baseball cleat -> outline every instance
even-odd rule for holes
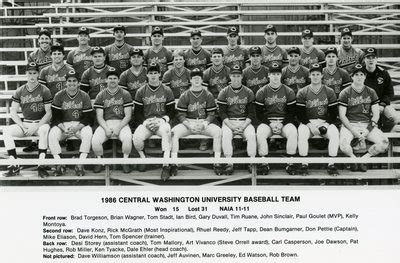
[[[96,173],[100,173],[102,170],[102,165],[95,165],[93,169],[93,172]]]
[[[357,163],[353,163],[350,165],[350,169],[353,173],[354,172],[358,171],[358,164]]]
[[[49,174],[46,169],[42,166],[38,166],[37,168],[38,174],[39,177],[44,178],[48,177],[49,175]]]
[[[127,164],[123,164],[122,167],[123,173],[130,173],[131,170],[129,165]]]
[[[165,182],[166,181],[170,178],[171,174],[171,171],[170,166],[163,166],[161,176],[161,180]]]
[[[285,167],[286,172],[290,175],[296,175],[297,171],[296,172],[296,168],[294,164],[287,164],[286,169]]]
[[[368,168],[367,170],[367,165],[363,163],[360,163],[358,167],[359,169],[359,171],[363,172],[367,172]]]
[[[83,176],[85,175],[85,171],[84,171],[83,167],[79,166],[75,166],[75,175],[79,177]]]
[[[213,167],[214,171],[216,175],[223,175],[224,173],[224,166],[221,164],[214,164]]]
[[[137,170],[140,172],[145,172],[146,170],[146,165],[144,164],[138,164],[137,166]]]
[[[225,168],[225,174],[228,175],[232,175],[234,171],[234,169],[233,164],[227,164]]]
[[[5,177],[7,177],[18,176],[20,173],[20,168],[19,166],[15,166],[11,165],[13,166],[8,166],[8,171],[2,175]]]
[[[302,164],[299,170],[299,174],[303,176],[307,176],[309,174],[308,165],[306,164]]]
[[[336,164],[332,164],[327,166],[327,170],[328,174],[334,176],[338,176],[339,174],[338,170],[335,165]]]
[[[58,177],[56,176],[61,176],[65,173],[66,169],[65,166],[57,165],[56,169],[53,174],[53,176]]]
[[[266,163],[262,163],[264,164],[258,164],[257,169],[257,174],[260,175],[268,175],[270,170],[270,168],[268,164]]]
[[[171,165],[170,168],[170,175],[172,176],[176,176],[178,172],[178,166],[176,165]]]

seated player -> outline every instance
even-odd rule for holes
[[[47,140],[50,127],[49,123],[52,116],[51,107],[52,98],[50,90],[45,86],[38,82],[38,75],[39,71],[38,66],[34,61],[28,64],[26,69],[27,83],[18,88],[12,98],[12,102],[10,112],[11,117],[15,124],[5,127],[3,131],[4,144],[11,159],[17,159],[14,137],[39,136],[38,153],[39,151],[39,159],[45,159],[48,144]],[[3,175],[7,177],[19,175],[20,171],[20,166],[9,166],[8,171]],[[37,169],[39,177],[47,177],[48,173],[42,166],[38,166]],[[24,120],[22,121],[17,112],[21,107],[21,109]]]
[[[171,149],[171,128],[169,122],[174,116],[175,102],[173,94],[171,89],[161,83],[160,79],[161,73],[159,64],[151,63],[147,71],[148,83],[138,90],[135,97],[134,118],[137,123],[141,123],[135,131],[133,135],[133,143],[141,158],[146,158],[144,151],[144,141],[155,134],[161,137],[161,146],[164,153],[164,158],[169,158]],[[161,175],[161,179],[165,181],[169,179],[170,175],[170,166],[164,163]],[[139,165],[138,170],[143,172],[145,169],[145,165]]]
[[[52,109],[53,113],[52,126],[49,133],[49,147],[54,159],[60,159],[61,150],[60,141],[64,140],[71,137],[76,137],[81,139],[80,152],[79,159],[86,159],[91,148],[92,132],[91,124],[93,119],[93,110],[89,95],[85,92],[79,89],[78,73],[72,69],[66,76],[67,85],[65,89],[57,92],[53,100]],[[53,176],[61,176],[65,171],[66,167],[58,164]],[[76,165],[75,170],[75,174],[78,176],[84,176],[85,172],[82,165]]]
[[[220,127],[212,123],[215,117],[216,107],[215,101],[213,95],[202,86],[202,78],[203,74],[200,69],[194,69],[191,73],[191,85],[190,89],[184,92],[179,99],[177,106],[178,116],[180,123],[172,129],[172,149],[171,158],[177,158],[179,149],[179,139],[191,134],[200,134],[209,136],[213,138],[213,148],[215,158],[221,158],[221,140],[222,132]],[[214,170],[216,174],[221,174],[221,164],[214,164]],[[178,169],[176,165],[172,165],[171,170],[171,175],[176,175]]]
[[[280,135],[287,138],[286,151],[288,157],[292,157],[296,154],[297,144],[297,130],[294,123],[296,96],[293,90],[287,86],[281,83],[281,67],[278,63],[273,63],[270,68],[269,77],[270,82],[257,92],[255,101],[257,117],[260,123],[257,129],[257,136],[258,152],[261,157],[264,157],[268,155],[268,146],[267,139],[273,135]],[[257,173],[267,175],[270,170],[268,163],[264,163],[259,165]],[[291,175],[295,174],[296,170],[294,165],[289,163],[286,167],[286,172]]]
[[[379,99],[375,91],[364,84],[366,77],[365,69],[358,63],[354,68],[352,77],[353,81],[352,85],[344,89],[339,96],[339,115],[342,125],[340,132],[340,148],[343,153],[351,157],[356,157],[351,146],[353,139],[360,141],[368,140],[374,143],[362,157],[368,157],[377,155],[386,151],[389,143],[388,139],[384,134],[377,126],[379,119]],[[351,164],[351,170],[355,171],[359,170],[363,172],[367,172],[367,166],[363,163],[359,164]]]
[[[232,140],[235,135],[238,135],[244,138],[247,142],[247,153],[249,157],[255,157],[256,153],[256,142],[255,127],[250,123],[254,122],[254,96],[253,92],[242,84],[242,69],[237,65],[232,68],[230,74],[231,84],[226,87],[219,93],[217,102],[219,109],[219,115],[222,121],[222,148],[226,158],[231,158],[233,154]],[[225,173],[229,176],[234,172],[233,163],[228,163],[225,169]]]
[[[114,68],[110,68],[106,75],[107,79],[107,87],[97,95],[94,103],[94,107],[96,111],[96,115],[99,126],[95,131],[92,138],[92,146],[94,153],[97,158],[101,158],[103,155],[103,143],[112,138],[118,138],[122,143],[122,150],[124,158],[128,159],[130,153],[132,148],[132,133],[129,124],[132,114],[133,101],[129,93],[118,85],[119,81],[119,76],[117,72]],[[128,164],[124,164],[122,167],[124,173],[130,173],[130,168]],[[93,171],[98,174],[102,169],[102,165],[96,165]]]
[[[339,144],[339,132],[337,128],[334,124],[337,119],[338,114],[337,109],[337,99],[334,90],[322,84],[322,66],[318,64],[313,64],[310,68],[310,74],[311,84],[300,90],[297,95],[297,116],[301,123],[298,129],[298,143],[299,155],[303,157],[307,156],[309,147],[308,140],[315,135],[319,135],[329,140],[328,151],[330,157],[336,157],[338,152]],[[338,172],[335,164],[330,163],[327,168],[328,174],[336,176]],[[299,172],[303,175],[308,174],[308,163],[303,163]]]

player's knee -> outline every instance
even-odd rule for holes
[[[341,140],[339,146],[340,149],[343,153],[348,154],[352,153],[352,148],[350,144],[351,143],[346,140]]]
[[[329,125],[328,129],[327,134],[329,138],[335,138],[339,139],[339,131],[335,125]]]
[[[48,134],[50,129],[50,125],[48,124],[44,124],[40,126],[38,130],[38,134],[39,136],[43,136],[44,134],[44,136]]]
[[[87,138],[88,140],[88,138],[92,139],[93,135],[93,132],[90,126],[86,126],[82,128],[81,131],[81,137],[83,138]]]

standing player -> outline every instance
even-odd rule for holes
[[[222,132],[220,127],[212,123],[215,117],[216,107],[215,100],[212,94],[202,86],[202,78],[203,72],[199,69],[194,69],[191,73],[191,86],[189,90],[185,91],[179,99],[177,106],[178,116],[180,123],[172,129],[172,149],[171,158],[178,158],[179,144],[179,138],[192,134],[200,134],[210,136],[213,138],[213,148],[215,158],[221,158],[221,140]],[[214,170],[216,174],[221,174],[221,164],[214,164]],[[178,169],[176,165],[171,165],[171,175],[176,175]]]
[[[297,95],[297,115],[301,123],[298,129],[298,141],[299,155],[305,158],[308,154],[308,139],[316,135],[319,135],[325,138],[329,139],[328,152],[330,157],[336,157],[338,152],[339,144],[339,132],[337,128],[334,124],[337,119],[338,114],[337,107],[337,99],[334,91],[330,88],[322,84],[322,66],[318,64],[315,64],[310,67],[310,74],[311,84],[300,90]],[[328,174],[336,176],[338,172],[335,164],[330,163],[327,168]],[[308,163],[303,163],[299,172],[303,175],[308,174]]]
[[[161,83],[160,78],[161,71],[159,65],[153,62],[148,68],[148,84],[140,88],[136,94],[134,102],[135,103],[134,112],[134,118],[136,122],[141,123],[135,131],[133,135],[133,143],[141,158],[145,158],[144,147],[144,141],[154,134],[155,134],[161,137],[161,146],[164,153],[164,158],[169,158],[171,149],[171,128],[169,122],[174,116],[175,102],[173,94],[170,88]],[[170,177],[170,166],[164,163],[161,175],[161,179],[165,181]],[[144,171],[146,166],[140,165],[138,168],[139,171]]]
[[[121,86],[125,89],[130,92],[132,98],[134,98],[136,93],[138,89],[147,83],[147,71],[143,66],[144,58],[143,51],[139,49],[135,48],[130,53],[131,58],[130,62],[132,66],[121,74],[119,84]]]
[[[39,76],[39,82],[44,85],[48,87],[53,97],[59,91],[65,88],[66,84],[66,80],[65,76],[72,68],[64,62],[64,47],[57,45],[51,46],[51,53],[52,63],[48,66],[41,70]]]
[[[51,55],[51,49],[50,51],[52,41],[51,34],[48,30],[44,29],[38,33],[38,40],[39,48],[35,51],[29,54],[28,59],[28,63],[33,62],[37,64],[39,68],[39,72],[45,67],[51,64],[52,60]]]
[[[356,64],[361,64],[364,54],[362,50],[358,48],[355,48],[352,46],[353,38],[351,30],[347,27],[346,27],[342,29],[341,34],[341,45],[338,49],[338,65],[339,67],[344,69],[351,75],[353,72],[354,68]]]
[[[342,123],[343,124],[340,131],[340,148],[343,153],[351,157],[356,157],[351,146],[354,137],[358,141],[367,140],[375,143],[369,148],[367,153],[362,157],[368,157],[377,155],[386,151],[389,143],[388,139],[384,134],[377,126],[379,119],[379,99],[375,91],[364,84],[366,77],[365,70],[361,64],[357,64],[354,68],[352,79],[353,79],[352,85],[344,89],[339,96],[339,116]],[[351,165],[351,170],[355,171],[359,170],[365,172],[367,171],[367,167],[365,163]]]
[[[230,75],[231,84],[226,87],[219,93],[217,102],[219,109],[219,115],[223,123],[222,126],[222,147],[225,157],[229,159],[233,154],[232,140],[234,135],[239,135],[247,141],[247,153],[249,157],[255,157],[256,153],[256,140],[255,127],[250,123],[254,122],[254,96],[253,92],[242,84],[242,69],[237,65],[232,68]],[[228,163],[225,170],[226,174],[230,175],[234,172],[233,163]]]
[[[262,47],[263,65],[269,68],[272,64],[274,62],[278,63],[281,67],[285,66],[288,61],[287,58],[287,54],[285,50],[279,46],[278,46],[276,42],[277,38],[277,32],[276,28],[272,25],[267,25],[266,29],[265,30],[264,38],[266,39],[266,44]]]
[[[379,105],[380,113],[381,114],[383,113],[385,117],[395,124],[400,123],[400,114],[396,112],[396,111],[390,103],[394,95],[394,92],[392,83],[391,78],[387,71],[381,67],[377,66],[377,50],[372,47],[365,49],[365,55],[364,60],[366,68],[366,79],[364,84],[369,87],[375,90],[377,94],[380,101]]]
[[[288,66],[284,67],[282,70],[282,83],[292,88],[295,94],[304,87],[310,83],[309,76],[309,70],[305,67],[299,64],[300,58],[300,49],[297,47],[290,47],[287,52],[289,57],[289,62]]]
[[[323,70],[323,84],[333,89],[335,93],[336,97],[338,97],[340,92],[345,88],[351,84],[351,79],[349,73],[345,70],[337,66],[338,57],[337,54],[337,49],[334,47],[328,47],[325,52],[325,56],[326,66]]]
[[[172,52],[163,46],[164,37],[164,33],[161,27],[155,26],[151,33],[151,42],[152,46],[145,52],[144,57],[144,65],[147,66],[153,63],[156,63],[160,65],[161,75],[162,77],[166,71],[172,66]]]
[[[211,66],[211,54],[206,50],[201,47],[202,41],[203,39],[200,31],[196,29],[192,31],[191,30],[190,37],[191,48],[185,51],[184,55],[185,63],[185,67],[190,70],[197,68],[204,72],[207,68]]]
[[[12,98],[12,102],[10,112],[11,117],[15,124],[5,127],[3,131],[4,144],[11,159],[16,159],[17,157],[15,146],[14,137],[39,136],[39,159],[45,159],[48,144],[47,140],[50,127],[49,123],[52,116],[51,109],[52,96],[48,88],[38,82],[38,77],[39,69],[37,64],[32,62],[27,65],[26,71],[27,79],[27,83],[18,88]],[[3,176],[15,176],[19,174],[20,170],[20,166],[9,166],[8,171]],[[42,166],[38,166],[37,170],[40,177],[47,177],[48,173]],[[21,108],[24,120],[22,121],[17,112]]]
[[[262,55],[261,48],[257,46],[252,46],[249,51],[250,57],[250,66],[243,70],[243,85],[244,85],[252,90],[254,94],[262,87],[268,83],[268,70],[265,66],[261,65],[262,59]]]
[[[126,70],[130,67],[130,53],[132,49],[133,51],[133,47],[125,42],[126,31],[125,27],[121,25],[116,25],[113,30],[113,35],[115,40],[114,43],[107,46],[104,49],[106,57],[106,61],[108,65],[115,68],[119,74]]]
[[[301,40],[303,44],[303,45],[300,49],[300,64],[308,68],[315,63],[322,64],[324,63],[325,56],[324,52],[314,46],[314,38],[313,33],[310,29],[306,29],[302,31]]]
[[[103,48],[99,47],[94,47],[91,53],[92,55],[94,65],[88,69],[83,73],[80,86],[82,90],[89,94],[91,100],[95,99],[98,93],[106,88],[107,84],[106,85],[107,79],[106,74],[110,71],[111,67],[105,64],[105,52]]]
[[[89,30],[85,27],[80,27],[77,38],[78,42],[78,47],[68,53],[67,58],[67,64],[71,66],[78,74],[79,80],[80,80],[84,71],[89,68],[93,65],[93,61],[91,53],[92,49],[89,44],[90,39]]]
[[[175,50],[173,54],[173,67],[167,71],[164,75],[162,79],[163,84],[170,88],[173,92],[175,99],[179,99],[180,96],[189,88],[190,84],[190,71],[184,67],[185,60],[184,59],[184,52],[180,50]]]
[[[86,159],[91,147],[92,133],[92,129],[90,125],[93,119],[93,110],[90,99],[88,94],[79,89],[79,77],[77,71],[72,70],[66,75],[67,83],[66,88],[56,94],[53,100],[52,109],[53,113],[52,126],[49,133],[49,147],[54,159],[60,159],[61,150],[60,141],[72,137],[76,137],[81,139],[80,152],[79,159]],[[65,171],[65,166],[58,165],[54,174],[54,176],[61,176]],[[75,168],[75,174],[78,176],[83,176],[85,172],[82,165],[77,165]]]
[[[223,88],[227,86],[230,81],[230,69],[223,64],[223,52],[221,48],[213,48],[212,53],[211,62],[212,60],[212,66],[205,71],[203,79],[204,84],[213,95],[216,100],[219,93]]]
[[[103,90],[97,95],[94,103],[94,107],[96,111],[96,115],[99,126],[95,131],[92,138],[92,145],[93,151],[96,157],[100,159],[103,155],[103,143],[112,138],[118,138],[122,143],[123,158],[128,159],[130,153],[132,148],[132,135],[129,124],[132,114],[132,109],[133,103],[129,92],[118,86],[119,78],[118,72],[113,68],[107,72],[107,88]],[[129,165],[125,164],[122,167],[124,173],[129,173],[130,169]],[[98,174],[102,169],[102,165],[96,165],[93,171]]]
[[[233,26],[232,26],[228,28],[227,35],[228,45],[223,49],[224,55],[224,65],[228,66],[231,69],[236,65],[240,66],[242,69],[246,67],[248,65],[249,61],[249,57],[247,49],[244,48],[239,45],[239,31],[237,27]]]
[[[263,87],[257,92],[255,101],[257,117],[261,123],[257,129],[257,136],[258,152],[261,157],[264,157],[268,155],[268,146],[267,139],[273,135],[281,135],[287,139],[286,150],[288,157],[292,157],[296,154],[297,144],[297,130],[294,123],[296,96],[293,90],[287,86],[281,83],[281,66],[277,63],[273,63],[270,68],[269,77],[270,83]],[[270,167],[266,162],[258,166],[258,173],[266,175],[269,173]],[[292,175],[296,173],[295,165],[289,163],[286,167],[286,172]]]

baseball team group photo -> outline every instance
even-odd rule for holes
[[[399,184],[400,120],[399,5],[356,1],[348,6],[344,1],[327,1],[318,5],[311,3],[273,3],[226,1],[220,3],[176,1],[144,2],[95,2],[91,3],[55,1],[45,8],[39,1],[36,5],[18,6],[12,1],[2,7],[3,44],[1,49],[0,116],[0,147],[1,161],[0,184],[21,185],[56,183],[65,179],[69,184],[101,182],[107,184],[208,184],[212,185],[229,184]],[[115,164],[101,163],[109,158],[119,160]],[[83,161],[74,165],[63,161],[72,159]],[[31,165],[18,164],[26,159],[31,160]],[[157,163],[145,163],[154,158],[161,161]],[[43,160],[54,160],[47,166]]]

